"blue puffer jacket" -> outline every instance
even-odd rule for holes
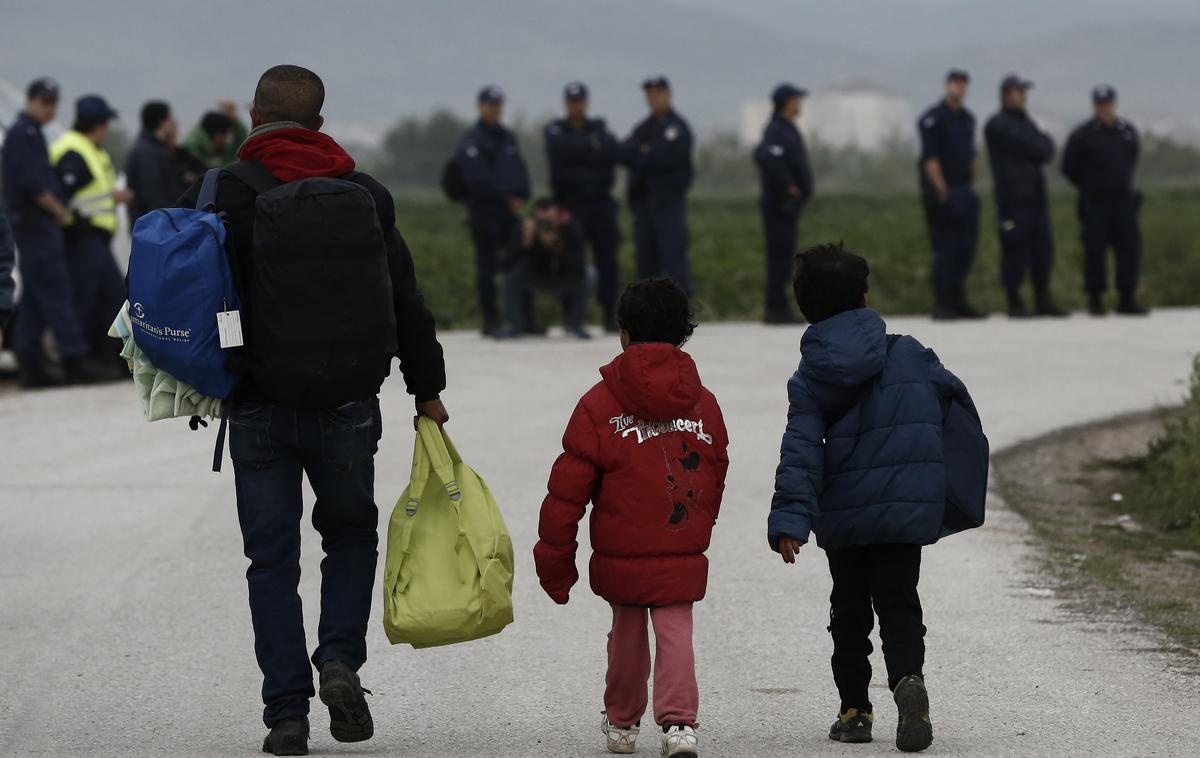
[[[941,532],[946,499],[946,474],[943,460],[942,418],[951,397],[975,414],[974,406],[963,383],[942,366],[936,355],[910,336],[888,337],[882,317],[866,308],[845,312],[809,327],[801,340],[802,362],[788,385],[790,405],[768,527],[769,544],[777,551],[779,538],[787,536],[807,540],[814,531],[819,545],[828,551],[854,545],[896,543],[928,545],[937,541]]]

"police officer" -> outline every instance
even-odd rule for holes
[[[935,302],[932,315],[937,320],[987,317],[968,303],[965,292],[965,281],[976,256],[979,236],[980,204],[972,185],[975,175],[975,117],[964,105],[969,83],[968,72],[953,68],[946,76],[944,98],[923,113],[918,122],[921,151],[918,168],[924,212],[933,252],[932,280]]]
[[[94,366],[105,369],[113,379],[129,375],[119,356],[120,342],[107,336],[107,330],[125,298],[125,285],[112,251],[112,238],[118,226],[117,203],[127,203],[134,197],[131,190],[117,187],[116,172],[110,156],[103,146],[110,124],[119,114],[99,95],[86,95],[77,100],[75,121],[72,127],[50,146],[50,158],[62,185],[70,213],[65,229],[67,256],[77,317]]]
[[[619,144],[607,127],[604,119],[588,117],[589,94],[585,83],[576,81],[567,84],[564,89],[565,117],[552,122],[545,127],[544,134],[554,200],[569,212],[582,230],[592,249],[598,280],[598,299],[602,309],[606,331],[616,331],[615,309],[618,284],[617,252],[620,240],[617,222],[617,207],[612,195]]]
[[[483,321],[483,334],[491,336],[501,332],[496,280],[500,250],[507,244],[519,222],[524,205],[531,193],[530,178],[513,132],[501,124],[505,96],[499,86],[489,85],[481,89],[477,98],[479,119],[464,135],[457,149],[456,160],[467,189],[468,220],[476,253],[476,285]]]
[[[985,127],[985,136],[993,178],[1002,255],[1002,279],[1008,298],[1008,314],[1013,318],[1036,316],[1062,317],[1068,315],[1055,304],[1050,292],[1049,283],[1054,257],[1054,247],[1043,166],[1052,160],[1055,146],[1052,137],[1040,129],[1026,111],[1027,93],[1034,83],[1011,73],[1002,80],[1000,88],[1001,110],[991,117]],[[1027,308],[1019,292],[1026,269],[1030,270],[1035,297],[1033,311]]]
[[[42,127],[55,118],[60,88],[52,78],[40,78],[29,84],[25,108],[7,132],[0,165],[7,209],[19,255],[19,268],[23,285],[22,296],[17,306],[11,346],[19,362],[19,383],[25,387],[44,387],[61,383],[61,378],[48,369],[42,347],[42,334],[48,328],[54,336],[69,383],[91,382],[99,377],[84,358],[89,350],[76,314],[62,228],[69,217],[58,178],[51,166]]]
[[[798,220],[802,209],[813,195],[813,177],[804,140],[795,123],[800,114],[803,100],[808,92],[787,82],[776,87],[772,93],[773,115],[764,130],[762,141],[755,150],[754,157],[760,173],[762,189],[760,204],[766,242],[766,284],[764,322],[770,324],[788,324],[798,322],[788,302],[796,244]]]
[[[1100,84],[1092,90],[1094,117],[1076,128],[1069,136],[1063,155],[1062,172],[1079,190],[1078,207],[1084,252],[1084,286],[1089,296],[1089,311],[1096,316],[1105,315],[1104,293],[1107,289],[1106,248],[1111,245],[1116,255],[1116,286],[1119,296],[1116,313],[1127,315],[1145,315],[1148,311],[1137,302],[1136,293],[1140,271],[1141,239],[1138,216],[1141,196],[1133,188],[1134,173],[1139,153],[1139,136],[1134,126],[1116,115],[1117,97],[1115,88]]]
[[[686,195],[693,178],[692,154],[693,136],[687,122],[673,109],[670,84],[666,76],[658,75],[645,80],[642,86],[650,112],[649,116],[637,125],[621,146],[621,162],[628,167],[628,200],[635,217],[635,243],[638,278],[646,278],[665,275],[690,294],[691,284],[686,213]]]

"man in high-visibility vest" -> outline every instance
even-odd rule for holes
[[[68,264],[71,275],[76,311],[84,337],[95,363],[106,368],[115,367],[109,372],[115,379],[128,373],[118,373],[120,345],[107,336],[107,330],[125,298],[124,281],[113,254],[111,242],[118,226],[117,205],[132,200],[132,191],[118,187],[115,168],[103,144],[108,134],[110,121],[117,118],[117,113],[98,95],[87,95],[77,100],[75,121],[72,128],[51,145],[50,158],[68,198],[69,217],[65,225]]]

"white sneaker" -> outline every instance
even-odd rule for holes
[[[698,758],[698,738],[693,727],[689,726],[673,726],[663,735],[662,746],[662,755],[671,758]]]
[[[641,729],[637,724],[626,728],[615,727],[608,719],[606,712],[602,712],[601,731],[606,735],[608,752],[620,754],[633,754],[636,749],[636,741]]]

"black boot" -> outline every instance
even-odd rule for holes
[[[65,382],[62,376],[56,374],[51,371],[40,353],[27,353],[17,355],[18,367],[18,386],[27,389],[38,389],[62,386]]]
[[[1138,316],[1143,316],[1148,315],[1149,310],[1138,303],[1135,293],[1131,291],[1125,291],[1120,293],[1116,312],[1121,315]]]
[[[1107,308],[1104,302],[1103,293],[1098,291],[1088,292],[1088,306],[1089,314],[1093,316],[1100,317],[1107,315]]]
[[[1008,316],[1013,319],[1024,319],[1029,318],[1031,314],[1018,290],[1013,290],[1008,292],[1007,296],[1008,304]]]
[[[954,299],[951,293],[944,291],[935,292],[935,301],[931,316],[934,321],[946,321],[959,319],[960,315],[954,303]]]
[[[483,308],[482,314],[483,322],[481,329],[481,334],[485,337],[491,337],[501,330],[502,327],[497,309],[493,306]]]
[[[964,290],[960,289],[954,293],[953,302],[953,306],[959,318],[971,320],[979,320],[988,318],[987,314],[974,308],[968,301]]]
[[[1034,315],[1039,317],[1062,318],[1069,316],[1070,313],[1058,307],[1050,294],[1048,289],[1041,289],[1036,292],[1035,299],[1035,306]]]
[[[309,723],[307,717],[290,717],[282,720],[273,725],[270,732],[263,742],[262,752],[280,756],[299,756],[308,755]]]

